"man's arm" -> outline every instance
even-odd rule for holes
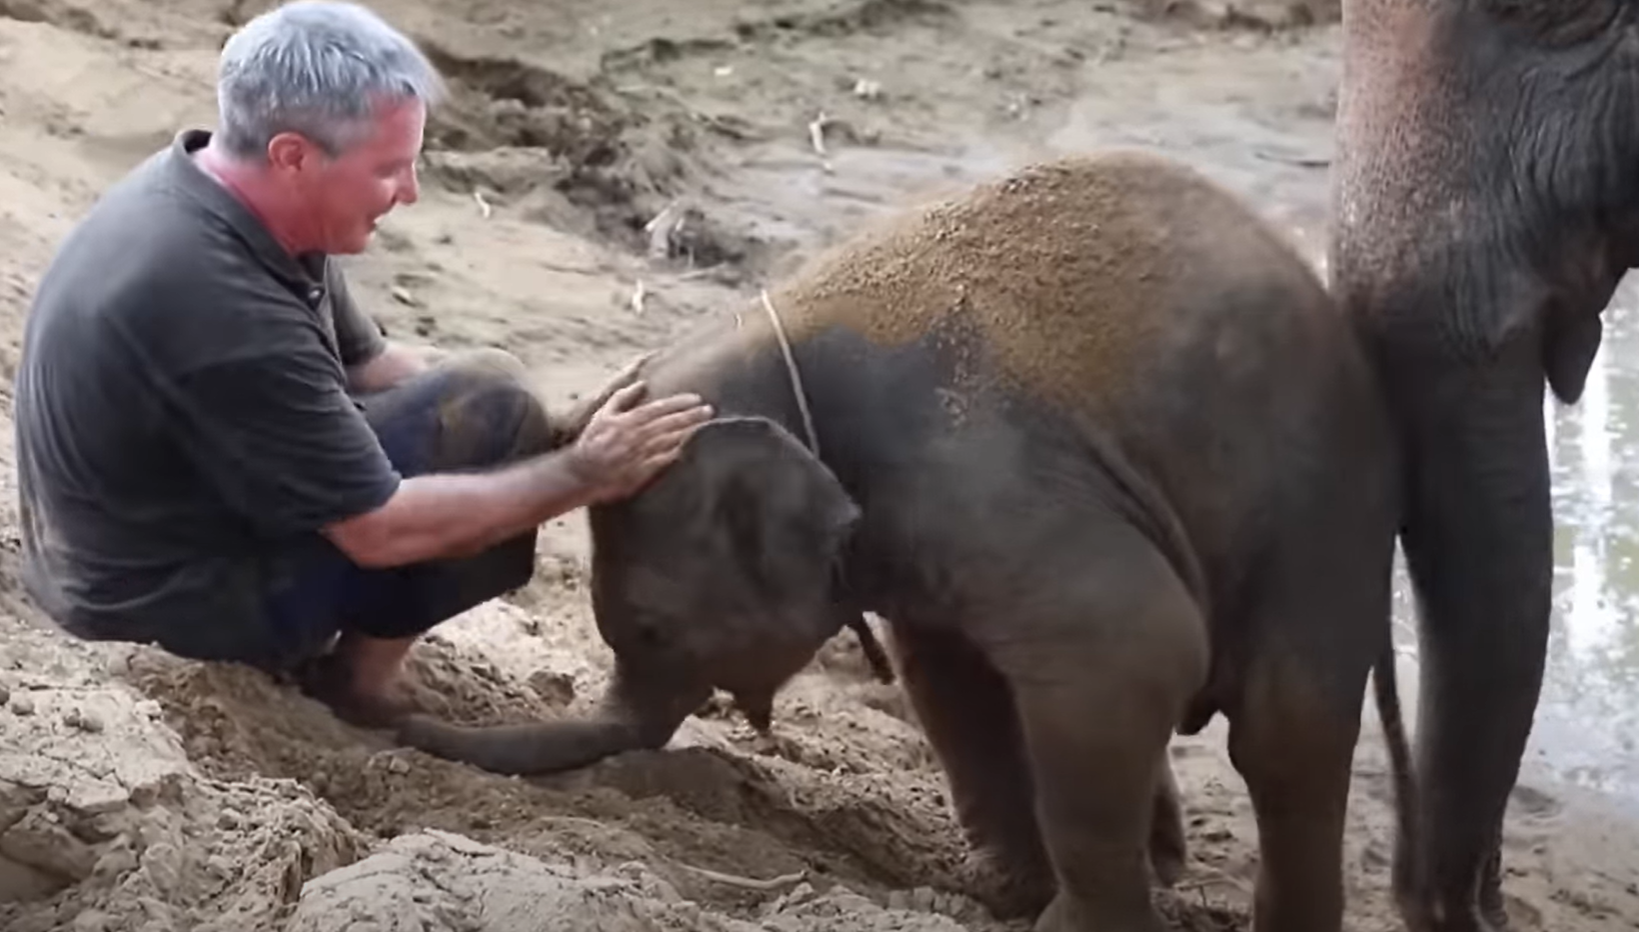
[[[278,539],[319,529],[357,563],[383,567],[469,553],[533,527],[555,514],[632,491],[678,455],[686,438],[712,413],[696,396],[684,395],[638,404],[646,388],[637,381],[614,393],[570,443],[540,457],[486,473],[403,477],[393,468],[374,433],[340,382],[334,359],[302,314],[250,305],[245,314],[257,323],[256,338],[240,349],[176,374],[168,392],[175,406],[174,430],[205,481],[265,539]]]
[[[427,368],[427,356],[432,350],[421,350],[385,338],[375,321],[367,315],[352,294],[345,275],[339,264],[332,260],[326,263],[326,279],[329,290],[337,343],[347,376],[348,388],[352,393],[365,394],[388,389]]]
[[[686,440],[713,412],[695,395],[675,395],[633,407],[646,390],[639,382],[617,391],[593,415],[573,445],[485,473],[420,475],[402,480],[396,492],[378,509],[325,526],[324,534],[355,562],[363,566],[386,567],[475,552],[535,527],[574,508],[631,494],[679,456]]]

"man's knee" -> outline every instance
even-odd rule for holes
[[[520,384],[526,384],[528,380],[528,369],[514,354],[498,347],[480,347],[449,352],[437,360],[433,366],[438,369],[480,376],[489,375],[508,378]]]
[[[549,417],[544,404],[528,382],[527,371],[516,358],[500,349],[481,349],[453,355],[437,365],[445,382],[438,401],[439,436],[433,452],[434,468],[450,469],[492,466],[547,452],[551,435]]]

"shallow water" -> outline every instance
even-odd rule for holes
[[[1639,285],[1630,275],[1605,315],[1605,339],[1592,367],[1583,399],[1575,406],[1561,406],[1549,396],[1545,410],[1556,524],[1554,621],[1548,671],[1532,749],[1532,760],[1563,779],[1611,793],[1639,812],[1639,598],[1639,390]]]

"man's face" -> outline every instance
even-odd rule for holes
[[[292,193],[310,219],[306,237],[316,249],[332,254],[350,254],[364,251],[379,219],[397,205],[414,203],[419,197],[416,160],[422,146],[426,112],[423,103],[413,99],[384,105],[376,111],[369,134],[338,155],[330,158],[311,142],[294,134],[275,139],[269,151],[275,165],[283,169]]]

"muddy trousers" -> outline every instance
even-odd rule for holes
[[[309,535],[271,556],[268,588],[264,600],[268,637],[239,660],[277,672],[289,671],[324,652],[339,633],[352,630],[373,637],[395,639],[419,634],[456,615],[523,585],[532,576],[537,534],[533,529],[475,555],[385,568],[361,568],[320,534]],[[540,402],[521,382],[521,367],[505,354],[479,352],[456,356],[392,389],[358,398],[364,414],[394,466],[405,478],[425,473],[483,470],[546,451],[549,444],[549,424]]]

